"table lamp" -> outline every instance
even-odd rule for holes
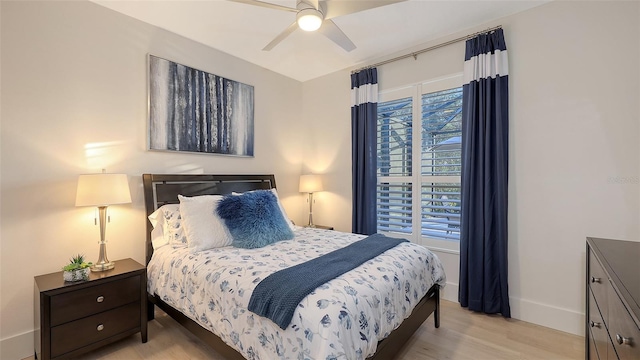
[[[99,259],[91,267],[91,272],[97,272],[109,270],[115,268],[115,263],[108,260],[107,253],[105,235],[107,218],[106,213],[108,205],[131,203],[130,193],[127,174],[106,174],[103,169],[103,173],[97,174],[80,175],[78,179],[76,206],[95,206],[99,209],[100,232],[100,242]]]
[[[323,190],[322,180],[320,176],[311,174],[309,175],[301,175],[300,179],[299,188],[299,192],[308,193],[309,195],[308,201],[309,203],[309,221],[307,227],[315,227],[312,216],[313,196],[313,192],[318,192]]]

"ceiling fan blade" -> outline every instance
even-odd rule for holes
[[[334,1],[326,0],[328,1],[320,0],[321,5],[325,10],[324,14],[326,19],[331,19],[336,17],[358,12],[405,1],[407,0],[383,0],[361,1]]]
[[[297,22],[294,22],[282,32],[261,50],[265,51],[269,51],[273,48],[298,28]]]
[[[228,1],[246,4],[251,5],[268,8],[272,9],[285,11],[292,12],[297,12],[298,10],[294,8],[291,8],[279,5],[261,1],[257,0],[228,0]]]
[[[355,49],[357,47],[353,43],[341,29],[331,20],[325,20],[319,30],[323,34],[345,50],[345,51],[349,52]]]

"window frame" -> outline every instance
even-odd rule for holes
[[[385,183],[399,184],[404,183],[411,183],[412,215],[412,228],[411,234],[395,232],[383,232],[386,236],[408,238],[413,242],[434,250],[448,253],[459,254],[459,241],[438,239],[422,235],[422,184],[441,183],[461,183],[461,176],[422,175],[422,119],[421,108],[423,95],[435,92],[461,87],[464,81],[462,72],[399,87],[380,91],[378,98],[379,103],[412,97],[412,144],[411,153],[412,163],[411,176],[391,176],[381,177],[376,174],[376,184]]]

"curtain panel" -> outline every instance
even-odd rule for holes
[[[377,232],[376,217],[376,146],[376,131],[378,92],[377,68],[370,68],[351,74],[351,99],[352,151],[352,232],[367,235],[373,234]]]
[[[475,311],[487,313],[498,313],[510,318],[510,310],[508,290],[507,234],[508,184],[508,70],[507,51],[502,28],[490,33],[480,35],[467,41],[464,68],[463,103],[462,179],[459,301],[461,305]]]

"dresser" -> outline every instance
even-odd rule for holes
[[[586,285],[586,320],[585,341],[586,359],[619,359],[623,360],[634,359],[640,359],[640,242],[635,242],[593,238],[587,238]]]
[[[115,268],[107,271],[90,273],[90,279],[86,281],[64,282],[62,271],[34,277],[34,290],[35,354],[37,359],[53,359],[72,358],[123,338],[139,332],[143,343],[147,341],[146,292],[146,268],[132,259],[115,261]]]

